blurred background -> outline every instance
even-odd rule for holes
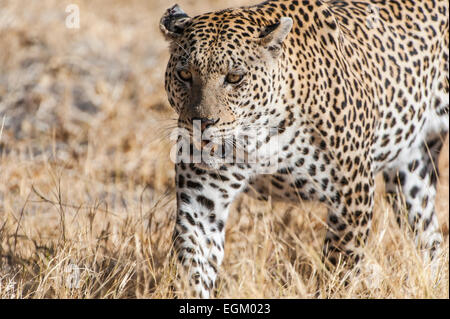
[[[169,160],[170,144],[168,137],[177,117],[167,103],[164,87],[164,73],[168,57],[167,45],[159,31],[158,24],[163,12],[175,3],[164,0],[90,0],[80,1],[42,0],[0,0],[0,297],[103,297],[169,297],[166,261],[174,219],[173,163]],[[232,218],[227,228],[227,251],[223,278],[219,281],[218,297],[313,297],[315,283],[312,278],[323,238],[325,216],[323,207],[317,204],[287,205],[261,204],[245,198],[234,204]],[[430,291],[426,283],[414,277],[407,291],[392,288],[405,279],[386,277],[397,266],[389,263],[385,250],[394,247],[394,259],[407,260],[414,250],[400,239],[403,235],[392,222],[392,236],[374,237],[374,260],[378,260],[381,284],[372,290],[337,290],[336,297],[424,297],[448,297],[448,274],[439,289]],[[259,0],[177,0],[178,4],[191,16],[226,7],[256,4]],[[437,206],[446,242],[448,268],[448,158],[445,154],[440,163],[443,172]],[[387,206],[382,199],[382,184],[378,192],[377,206],[381,216],[373,228],[376,235],[378,225],[391,224]],[[79,10],[79,29],[71,18],[74,6]],[[417,265],[406,263],[403,270],[415,269]],[[379,247],[378,239],[386,244]],[[448,141],[444,153],[448,153]]]

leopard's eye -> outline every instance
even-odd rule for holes
[[[188,82],[192,80],[192,73],[190,71],[186,70],[182,69],[184,70],[179,70],[178,72],[178,76],[179,76],[181,80]]]
[[[242,81],[242,80],[244,76],[241,74],[236,74],[230,73],[226,76],[225,80],[227,83],[232,84],[236,84]]]

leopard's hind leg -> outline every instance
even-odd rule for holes
[[[439,176],[438,165],[439,156],[449,128],[449,91],[448,64],[446,64],[441,79],[438,83],[436,92],[431,99],[428,119],[424,129],[425,134],[424,142],[417,148],[410,151],[410,160],[406,165],[392,169],[383,172],[387,193],[396,213],[398,213],[397,220],[401,224],[403,220],[407,220],[410,227],[414,234],[417,246],[423,250],[427,261],[433,261],[439,253],[442,239],[435,210],[435,201],[437,181]],[[402,207],[406,208],[406,219],[402,217]],[[435,262],[430,262],[431,267],[437,266]],[[434,268],[433,278],[436,274]]]

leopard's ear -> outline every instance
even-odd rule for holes
[[[160,29],[165,38],[170,41],[174,40],[180,36],[191,21],[191,19],[177,4],[172,7],[166,10],[160,21]]]
[[[282,17],[278,23],[271,25],[267,26],[262,32],[260,36],[257,40],[258,43],[270,51],[274,57],[277,57],[281,50],[282,44],[291,30],[293,25],[293,20],[289,17]]]

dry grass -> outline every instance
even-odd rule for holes
[[[64,24],[67,1],[48,0],[42,1],[0,0],[0,298],[162,298],[171,296],[168,289],[172,273],[167,260],[175,211],[172,165],[168,159],[170,144],[166,137],[176,115],[168,107],[163,88],[164,70],[167,59],[166,45],[158,32],[157,23],[165,8],[172,4],[162,0],[142,1],[80,1],[81,29],[69,31]],[[218,283],[217,296],[221,298],[271,298],[288,297],[313,298],[321,266],[319,259],[325,228],[325,209],[315,204],[288,205],[256,202],[244,197],[234,205],[226,231],[227,239],[225,258]],[[377,191],[375,221],[361,275],[345,288],[337,277],[332,277],[322,289],[319,297],[352,298],[448,298],[449,285],[448,196],[448,158],[446,154],[441,161],[442,176],[437,206],[445,239],[444,252],[440,259],[441,281],[433,286],[406,231],[398,227],[382,195],[382,184]],[[258,1],[234,0],[184,1],[180,3],[190,14]]]

